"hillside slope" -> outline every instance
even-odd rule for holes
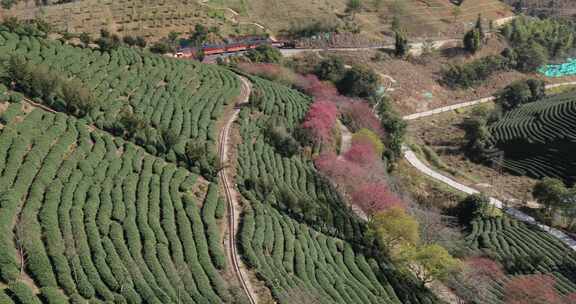
[[[178,61],[128,48],[120,48],[109,53],[63,44],[59,41],[21,35],[9,32],[0,32],[0,50],[2,58],[17,57],[36,67],[42,66],[50,71],[49,77],[55,78],[59,77],[68,81],[77,80],[96,97],[96,107],[89,112],[86,118],[97,127],[127,138],[146,148],[149,153],[157,155],[163,154],[168,159],[174,161],[183,157],[188,142],[204,142],[213,147],[217,138],[216,125],[226,106],[232,104],[240,91],[240,84],[236,76],[230,71],[214,66],[205,65],[189,61]],[[132,113],[138,123],[138,128],[128,135],[122,121],[126,113]],[[175,143],[166,149],[162,139],[167,131],[175,136]],[[57,110],[61,110],[67,106],[58,100],[52,101],[44,100],[47,105]]]
[[[576,95],[573,91],[548,97],[541,100],[523,105],[516,109],[512,110],[490,127],[491,139],[497,148],[505,152],[504,167],[522,175],[527,175],[538,178],[547,176],[561,178],[569,182],[576,182],[576,157],[574,153],[576,146]]]
[[[459,8],[448,0],[364,1],[360,12],[350,13],[347,9],[347,0],[324,0],[314,1],[292,0],[251,0],[188,0],[184,1],[168,0],[159,1],[130,0],[116,1],[78,0],[70,3],[50,5],[38,7],[31,2],[20,1],[15,7],[3,13],[4,16],[14,16],[25,19],[41,18],[53,25],[60,31],[98,33],[101,28],[122,35],[141,35],[154,40],[165,36],[171,31],[185,33],[193,29],[195,24],[199,23],[209,27],[214,26],[224,35],[237,34],[270,33],[276,35],[292,28],[300,28],[321,24],[326,27],[338,27],[340,32],[352,32],[359,30],[364,36],[374,39],[390,39],[392,16],[397,15],[403,25],[412,36],[423,37],[451,36],[461,32],[472,23],[480,13],[488,20],[498,20],[512,15],[510,8],[498,0],[465,1]]]
[[[506,303],[503,296],[507,280],[519,275],[534,274],[551,275],[556,281],[555,287],[563,296],[576,292],[576,255],[573,250],[552,236],[536,227],[520,222],[505,216],[500,218],[486,219],[477,219],[472,222],[472,228],[466,239],[472,249],[479,249],[488,253],[503,265],[509,279],[494,282],[495,287],[491,291],[492,295],[481,303]]]
[[[402,274],[383,256],[365,249],[362,243],[367,224],[354,214],[330,182],[316,171],[311,161],[303,155],[283,156],[269,141],[266,133],[270,126],[284,127],[291,132],[298,126],[307,111],[310,98],[296,91],[263,79],[253,77],[253,99],[258,99],[256,107],[245,107],[240,114],[240,133],[243,139],[238,149],[238,167],[236,180],[241,193],[250,206],[245,209],[240,236],[240,247],[246,262],[271,291],[273,298],[281,303],[367,303],[438,303],[437,299],[409,275]]]
[[[82,303],[89,298],[93,304],[105,301],[136,303],[214,303],[230,301],[229,285],[223,279],[219,270],[225,267],[218,231],[209,226],[216,220],[215,215],[200,210],[200,202],[206,198],[203,209],[212,208],[217,204],[217,186],[211,186],[206,196],[206,182],[188,171],[149,155],[136,146],[92,128],[84,122],[60,113],[54,114],[19,103],[2,106],[0,137],[0,184],[2,188],[0,206],[2,251],[0,255],[0,278],[6,282],[22,279],[21,267],[33,280],[23,285],[41,293],[51,303],[73,302]],[[10,288],[16,303],[38,303],[22,299],[16,291]]]

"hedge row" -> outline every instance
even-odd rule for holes
[[[7,118],[8,123],[0,131],[0,142],[7,144],[0,147],[0,184],[11,191],[0,193],[0,228],[3,232],[0,262],[0,272],[3,281],[12,282],[17,278],[20,271],[13,242],[14,232],[18,232],[27,255],[27,271],[43,291],[42,300],[49,302],[97,303],[104,302],[131,303],[218,303],[230,301],[228,285],[222,278],[217,268],[219,259],[224,257],[219,239],[220,233],[215,217],[218,203],[217,185],[211,185],[202,213],[190,199],[189,191],[198,178],[186,170],[146,154],[142,149],[98,131],[89,129],[85,123],[64,115],[35,110],[27,114],[13,109],[21,109],[22,104],[11,104],[5,113],[17,113],[20,119]],[[13,225],[18,207],[22,207],[17,226]]]

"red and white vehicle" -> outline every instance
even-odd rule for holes
[[[190,58],[194,57],[199,49],[203,51],[204,55],[208,56],[211,55],[217,55],[231,53],[236,53],[245,51],[256,48],[260,45],[268,44],[276,48],[295,48],[295,43],[288,41],[274,41],[267,38],[265,39],[248,39],[242,42],[237,42],[225,44],[213,45],[205,45],[200,48],[181,48],[175,53],[175,57],[180,58]]]

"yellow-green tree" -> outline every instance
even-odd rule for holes
[[[424,284],[429,283],[435,280],[440,280],[457,271],[461,268],[461,264],[459,260],[451,256],[447,250],[441,246],[436,244],[417,246],[411,245],[410,244],[402,247],[398,254],[394,256],[395,261],[405,270],[413,274]]]
[[[416,245],[419,241],[419,224],[412,216],[408,215],[404,209],[397,207],[396,208],[392,208],[376,214],[370,219],[369,226],[369,234],[376,239],[377,243],[385,249],[385,250],[390,251],[399,246],[405,244]]]

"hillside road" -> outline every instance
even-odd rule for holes
[[[407,145],[403,145],[402,150],[403,155],[407,162],[421,173],[437,181],[445,184],[456,190],[469,194],[475,194],[480,193],[480,191],[460,183],[432,169],[418,158],[416,154]],[[499,199],[491,197],[490,202],[496,207],[501,209],[509,215],[518,220],[527,223],[535,225],[561,241],[572,249],[576,251],[576,240],[559,230],[537,222],[536,219],[515,208],[508,207]],[[437,114],[492,101],[495,100],[493,96],[472,101],[460,103],[419,113],[404,116],[403,119],[408,121]],[[553,84],[545,86],[548,89],[570,85],[576,85],[576,82],[566,82],[564,83]]]

